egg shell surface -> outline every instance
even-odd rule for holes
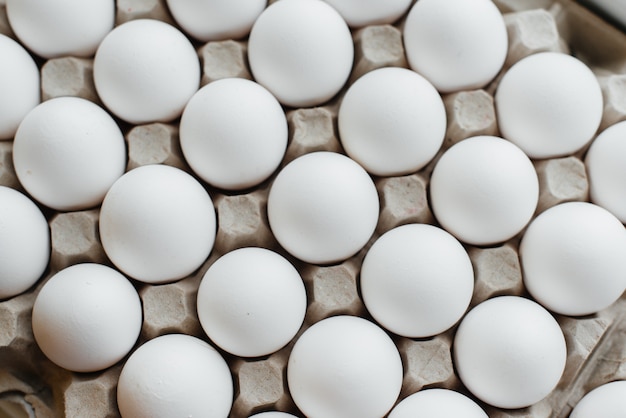
[[[37,282],[47,268],[50,255],[50,233],[47,221],[43,214],[36,204],[23,194],[18,191],[8,187],[0,186],[0,299],[10,298],[25,291]]]
[[[423,224],[409,224],[392,229],[381,236],[372,246],[366,255],[361,268],[360,285],[363,300],[368,311],[382,326],[390,331],[403,336],[412,338],[433,336],[446,330],[456,323],[468,308],[472,295],[474,284],[474,275],[472,265],[467,253],[461,244],[449,233],[434,226]]]
[[[47,0],[43,2],[35,0],[6,0],[6,10],[8,19],[12,29],[21,42],[38,55],[47,58],[66,56],[91,57],[102,40],[114,26],[115,14],[115,0]]]
[[[341,103],[338,114],[338,126],[341,142],[347,154],[372,174],[383,176],[400,175],[418,171],[433,159],[443,143],[446,130],[446,112],[440,95],[428,80],[413,71],[400,68],[381,68],[365,74],[349,87]]]
[[[324,0],[336,9],[350,26],[355,28],[370,25],[379,25],[392,23],[403,15],[408,9],[412,0]]]
[[[537,175],[533,165],[527,156],[515,145],[501,138],[489,136],[479,136],[466,139],[449,148],[441,157],[434,168],[430,181],[430,194],[433,213],[443,227],[463,242],[475,245],[489,245],[508,240],[521,231],[530,220],[535,211],[538,202],[539,186]]]
[[[279,243],[291,254],[304,261],[315,264],[328,264],[348,258],[360,250],[367,242],[372,235],[378,221],[379,205],[378,195],[373,181],[362,167],[349,158],[341,154],[330,152],[314,152],[295,159],[282,169],[274,180],[269,193],[267,206],[269,223],[272,231]]]
[[[15,136],[13,148],[13,162],[18,179],[25,189],[37,200],[48,207],[61,211],[70,211],[90,208],[100,204],[111,185],[124,173],[126,164],[126,146],[122,132],[114,120],[104,109],[90,101],[76,97],[61,97],[48,100],[40,104],[28,113],[20,125]]]
[[[508,51],[508,37],[504,19],[494,3],[490,0],[419,0],[412,7],[405,21],[403,36],[407,58],[411,68],[425,77],[441,92],[448,93],[463,90],[470,90],[482,87],[494,78],[503,66]]]
[[[99,46],[94,59],[93,78],[98,95],[107,108],[118,117],[133,124],[140,124],[152,122],[167,122],[179,117],[188,101],[199,88],[200,78],[200,63],[194,47],[184,34],[174,27],[161,21],[149,19],[138,19],[121,24],[107,34]]]
[[[604,384],[592,390],[583,397],[574,408],[569,418],[592,418],[601,416],[603,418],[619,418],[623,417],[626,410],[626,381],[622,380],[620,381],[615,381]]]
[[[32,317],[33,334],[37,343],[45,355],[52,361],[62,367],[75,372],[91,372],[105,369],[120,361],[133,347],[140,333],[142,322],[142,309],[139,296],[130,282],[120,272],[103,265],[87,263],[73,265],[58,272],[43,286],[34,303]]]
[[[493,406],[500,408],[513,409],[526,407],[538,402],[545,397],[556,387],[564,370],[567,353],[565,339],[557,322],[543,307],[531,300],[515,296],[501,296],[482,302],[470,311],[462,320],[457,330],[453,345],[454,364],[462,382],[477,398]]]
[[[350,316],[336,316],[319,321],[306,330],[295,343],[288,362],[287,373],[289,390],[298,408],[308,417],[314,418],[321,417],[327,418],[354,417],[371,418],[384,416],[394,404],[400,392],[403,374],[402,362],[395,344],[381,328],[363,318]]]
[[[268,0],[167,0],[167,7],[176,21],[185,31],[202,42],[241,38],[247,35],[256,19],[266,6]]]
[[[211,265],[203,277],[198,290],[197,302],[198,316],[201,324],[208,337],[217,345],[229,353],[244,357],[256,357],[270,354],[280,349],[293,339],[303,322],[307,305],[307,299],[303,281],[294,266],[282,256],[270,250],[253,247],[248,247],[232,251],[222,256]]]
[[[214,417],[227,418],[233,402],[233,381],[226,361],[213,347],[198,338],[181,334],[170,334],[157,337],[145,343],[132,353],[122,369],[117,388],[117,402],[122,418]]]
[[[421,390],[409,396],[396,405],[389,414],[389,418],[413,418],[417,417],[434,418],[448,418],[452,417],[475,418],[488,418],[488,416],[478,404],[466,396],[452,390],[444,389],[429,389],[425,390]]]
[[[531,158],[550,158],[568,155],[577,151],[590,141],[597,130],[601,121],[603,110],[603,100],[601,88],[593,72],[580,60],[567,54],[552,52],[544,52],[531,55],[519,61],[505,73],[498,86],[495,96],[495,102],[498,123],[502,136],[516,144]]]
[[[331,99],[345,84],[352,68],[354,53],[352,38],[349,28],[339,13],[329,5],[319,0],[282,0],[272,4],[263,11],[254,24],[249,37],[248,48],[248,58],[251,71],[256,81],[273,93],[283,105],[295,107],[308,107],[318,105]]]
[[[175,281],[192,273],[206,260],[213,247],[217,228],[215,210],[210,196],[197,180],[182,170],[166,165],[146,165],[131,170],[117,180],[106,195],[101,208],[99,223],[101,242],[108,257],[121,271],[138,280],[148,283],[161,283]]]
[[[606,308],[618,299],[626,289],[626,230],[621,222],[608,211],[596,205],[585,202],[568,202],[547,209],[531,222],[522,239],[519,252],[524,275],[524,284],[532,296],[540,303],[552,311],[566,315],[588,315]]]
[[[184,109],[180,124],[180,142],[183,153],[192,170],[208,183],[223,189],[236,190],[255,186],[269,177],[277,168],[285,154],[288,138],[287,122],[281,106],[271,93],[260,85],[250,80],[235,78],[228,78],[215,81],[205,86],[196,92]]]
[[[0,68],[0,90],[2,94],[0,98],[0,140],[12,139],[23,118],[40,102],[40,79],[39,70],[34,60],[20,44],[7,36],[0,34],[0,59],[3,64]]]

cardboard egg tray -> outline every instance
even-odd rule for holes
[[[51,229],[52,250],[49,268],[36,286],[26,293],[0,302],[0,417],[119,417],[116,402],[116,383],[124,361],[99,373],[71,373],[46,360],[34,340],[31,327],[31,310],[38,291],[48,278],[64,267],[83,262],[110,264],[98,239],[99,208],[62,214],[44,209]],[[496,0],[509,28],[509,55],[502,73],[516,61],[531,53],[548,50],[569,52],[583,60],[596,72],[604,91],[605,109],[600,130],[626,118],[626,35],[577,3],[567,0]],[[137,347],[148,340],[167,333],[186,333],[207,340],[197,318],[195,300],[199,282],[211,263],[230,250],[247,246],[262,246],[285,254],[274,239],[268,225],[265,205],[272,177],[257,188],[236,194],[209,188],[219,218],[216,244],[208,260],[193,275],[171,284],[151,285],[135,282],[143,304],[144,321]],[[581,397],[590,390],[609,381],[626,378],[626,295],[610,307],[594,315],[577,318],[556,315],[566,337],[568,354],[566,368],[560,383],[548,397],[529,408],[502,411],[479,402],[490,417],[566,418]],[[264,358],[245,359],[223,353],[230,367],[236,389],[231,417],[245,417],[261,411],[278,410],[301,416],[289,395],[286,379],[286,364],[295,339],[288,346]],[[301,332],[312,324],[332,315],[347,314],[370,318],[359,295],[359,268],[368,246],[353,257],[337,265],[323,266],[310,265],[289,257],[303,277],[308,295],[308,308]],[[423,388],[450,388],[469,395],[455,373],[451,352],[454,329],[428,339],[411,339],[391,335],[403,358],[404,378],[400,400]],[[399,177],[374,178],[381,201],[380,221],[370,244],[385,231],[405,223],[436,223],[428,204],[428,182],[435,160],[418,173]],[[467,246],[477,278],[471,306],[496,295],[526,295],[517,251],[520,235],[501,245],[487,248]],[[337,108],[344,90],[330,102],[317,108],[286,109],[289,126],[289,144],[282,166],[302,154],[319,150],[342,152],[336,126]],[[483,89],[444,95],[449,124],[443,150],[465,138],[476,135],[499,135],[493,100],[499,77]],[[128,169],[148,164],[168,164],[191,172],[180,152],[176,121],[170,124],[158,123],[134,126],[120,122],[127,141]],[[588,185],[582,151],[571,156],[534,162],[540,181],[540,199],[537,213],[564,201],[588,201]],[[371,26],[353,31],[356,54],[350,83],[366,72],[384,66],[407,67],[402,42],[402,19],[394,25]],[[69,94],[99,102],[92,79],[92,59],[65,57],[41,61],[42,100]],[[252,78],[246,62],[246,40],[230,40],[197,45],[203,71],[202,85],[224,77]],[[155,18],[175,24],[162,0],[117,0],[117,24],[136,18]],[[0,142],[0,184],[22,190],[12,167],[12,141]],[[0,32],[12,36],[3,5],[0,1]]]

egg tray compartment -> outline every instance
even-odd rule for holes
[[[309,301],[305,321],[298,335],[315,322],[332,315],[347,314],[370,318],[359,295],[358,280],[360,264],[369,246],[384,232],[403,223],[436,223],[428,205],[428,178],[440,154],[456,142],[474,135],[499,135],[492,100],[500,76],[483,89],[443,95],[448,117],[446,140],[436,159],[418,173],[405,176],[374,178],[382,206],[377,229],[369,244],[355,256],[339,264],[328,266],[310,265],[289,257],[278,245],[269,228],[266,213],[267,195],[272,179],[253,189],[234,194],[209,188],[218,216],[218,231],[214,251],[198,271],[183,280],[161,286],[135,283],[143,304],[144,323],[137,346],[162,334],[181,332],[206,339],[196,315],[195,297],[201,277],[218,257],[234,249],[247,246],[269,247],[287,256],[299,270],[305,282]],[[43,278],[29,292],[0,302],[0,417],[119,417],[114,394],[123,362],[99,373],[72,373],[49,362],[34,342],[30,321],[35,296],[49,277],[64,267],[81,262],[110,264],[98,239],[98,208],[90,210],[62,213],[45,210],[51,229],[52,251],[50,264]],[[503,71],[526,54],[543,50],[568,51],[584,61],[596,72],[603,89],[605,108],[601,130],[626,118],[626,35],[573,1],[537,0],[533,1],[497,0],[496,4],[505,15],[510,37],[509,57]],[[626,377],[626,295],[610,307],[596,314],[579,318],[556,315],[567,341],[568,356],[565,371],[556,389],[541,402],[520,410],[501,410],[481,403],[491,418],[510,417],[565,418],[583,394],[604,383]],[[285,367],[296,336],[288,346],[264,358],[244,359],[225,353],[236,386],[231,417],[243,417],[266,410],[280,410],[300,415],[288,393]],[[400,400],[423,388],[450,388],[469,395],[456,375],[450,354],[455,328],[431,338],[417,340],[391,335],[403,358],[404,378]],[[466,245],[477,277],[471,306],[496,295],[526,295],[517,251],[520,235],[503,244],[485,249]],[[289,144],[282,166],[300,155],[319,150],[342,152],[336,129],[337,109],[344,91],[322,107],[286,110],[289,123]],[[569,157],[533,161],[540,179],[540,198],[537,213],[564,201],[588,201],[588,185],[583,160],[585,149]],[[177,123],[131,126],[121,122],[128,148],[128,169],[147,164],[159,163],[175,166],[190,172],[179,149]],[[402,44],[402,19],[394,25],[371,26],[352,31],[355,43],[355,61],[350,83],[369,70],[386,66],[407,67]],[[99,102],[92,80],[93,59],[63,57],[40,62],[43,100],[68,94]],[[227,76],[251,78],[246,61],[246,40],[230,40],[197,45],[203,68],[202,84]],[[148,17],[174,23],[163,1],[117,0],[117,23]],[[0,184],[22,190],[12,166],[12,142],[0,142]],[[0,4],[0,32],[12,36],[4,6]],[[558,29],[559,39],[544,31],[546,26]]]

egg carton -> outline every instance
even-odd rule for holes
[[[119,417],[116,401],[116,384],[124,362],[98,373],[73,373],[55,365],[44,356],[33,339],[31,313],[36,296],[46,280],[64,267],[83,262],[110,264],[100,242],[98,232],[99,208],[65,213],[46,211],[51,231],[52,256],[44,278],[29,292],[0,302],[0,417]],[[449,122],[443,148],[433,162],[415,174],[374,179],[382,207],[376,231],[369,244],[355,256],[337,265],[319,266],[293,260],[304,281],[309,298],[304,324],[298,335],[314,323],[333,315],[346,314],[370,318],[360,297],[358,279],[362,258],[377,237],[394,227],[409,223],[436,223],[428,204],[428,182],[435,163],[445,149],[470,136],[499,134],[492,97],[500,77],[483,89],[443,95]],[[605,104],[601,130],[626,118],[626,35],[574,1],[563,0],[494,1],[504,15],[509,33],[509,54],[501,74],[522,57],[540,51],[564,51],[576,56],[592,67],[602,86]],[[167,333],[183,333],[206,339],[196,313],[196,295],[201,277],[218,257],[240,247],[259,246],[281,251],[269,228],[266,208],[270,179],[252,190],[235,194],[210,190],[219,220],[215,246],[209,259],[192,275],[174,283],[154,285],[136,283],[143,307],[144,320],[138,345]],[[502,410],[480,403],[491,417],[565,418],[585,393],[606,382],[626,378],[626,295],[607,309],[593,315],[575,318],[555,315],[567,341],[567,362],[561,381],[549,396],[531,407],[515,410]],[[242,417],[271,409],[299,414],[286,385],[286,364],[296,336],[286,347],[264,358],[247,359],[221,352],[228,363],[236,386],[231,417]],[[415,339],[393,336],[402,358],[404,375],[400,400],[423,388],[448,388],[472,396],[461,384],[452,361],[451,349],[455,328],[431,338]],[[502,245],[486,248],[466,245],[475,273],[475,287],[471,306],[498,295],[526,296],[518,254],[520,234]],[[301,155],[320,150],[343,152],[337,133],[337,109],[345,88],[336,98],[320,107],[288,110],[289,144],[282,166]],[[583,162],[584,149],[574,155],[533,162],[540,181],[540,196],[537,214],[561,202],[589,200],[589,187]],[[135,126],[123,126],[128,150],[128,170],[147,164],[167,164],[191,172],[181,153],[176,124],[155,123]],[[349,83],[373,69],[389,66],[407,67],[401,36],[402,18],[394,25],[370,26],[353,31],[355,62]],[[100,103],[92,80],[93,59],[62,57],[40,62],[43,100],[66,95],[82,97]],[[246,41],[229,40],[196,45],[202,64],[202,85],[224,77],[252,78],[246,61]],[[117,24],[140,18],[152,18],[175,24],[162,0],[117,0]],[[0,184],[22,190],[12,166],[12,142],[0,140]],[[0,4],[0,32],[13,37],[4,8]]]

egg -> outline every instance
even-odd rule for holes
[[[370,72],[361,77],[349,87],[341,103],[338,113],[338,128],[341,142],[348,156],[358,162],[370,173],[381,176],[400,175],[418,171],[432,160],[442,145],[446,131],[446,113],[442,99],[432,84],[415,72],[400,68],[382,68]]]
[[[268,0],[241,0],[237,1],[229,0],[167,0],[167,7],[176,21],[185,31],[195,38],[203,42],[230,39],[238,39],[247,35],[256,19],[266,6]]]
[[[600,416],[604,418],[619,418],[623,417],[626,410],[626,380],[620,380],[607,383],[600,386],[587,393],[578,403],[570,414],[570,418],[592,418]]]
[[[253,415],[248,418],[296,418],[296,416],[288,413],[275,411],[267,411],[269,412],[264,412]]]
[[[32,324],[33,334],[38,345],[46,356],[57,365],[75,372],[91,372],[105,369],[115,364],[128,354],[133,347],[140,333],[142,322],[142,311],[140,299],[134,287],[124,276],[112,268],[98,264],[87,263],[73,265],[58,272],[43,286],[34,303],[32,314]]]
[[[12,139],[23,118],[40,102],[40,79],[39,70],[34,60],[20,44],[7,36],[0,34],[0,59],[3,64],[0,68],[0,89],[3,93],[0,97],[0,140]]]
[[[261,13],[251,29],[248,45],[248,61],[255,80],[272,92],[283,105],[295,107],[307,107],[322,104],[336,95],[346,82],[352,68],[354,53],[352,38],[349,28],[339,13],[329,5],[319,0],[283,0],[271,4]]]
[[[180,142],[183,153],[192,170],[208,183],[223,189],[235,190],[255,186],[269,177],[278,167],[285,153],[288,139],[287,121],[281,106],[274,96],[259,84],[249,80],[237,78],[229,78],[215,81],[205,86],[194,95],[184,109],[180,124]]]
[[[443,227],[463,242],[475,245],[491,245],[508,240],[521,231],[531,219],[538,203],[539,187],[537,175],[533,165],[527,156],[515,145],[501,138],[489,136],[479,136],[466,139],[449,148],[441,157],[435,166],[430,179],[430,196],[433,213]]]
[[[303,322],[307,305],[307,299],[303,281],[294,266],[283,257],[273,251],[261,248],[249,247],[238,249],[225,254],[212,264],[203,277],[198,290],[197,301],[198,316],[201,324],[208,337],[219,347],[232,354],[245,357],[257,357],[270,354],[280,349],[293,339]]]
[[[363,262],[360,275],[360,286],[363,300],[368,311],[383,327],[399,335],[411,338],[420,338],[432,336],[443,332],[451,327],[458,321],[468,308],[472,295],[474,284],[473,268],[469,256],[463,247],[452,235],[437,227],[425,224],[409,224],[392,229],[377,239],[367,253]]]
[[[386,333],[377,326],[363,318],[350,316],[335,316],[315,323],[302,334],[296,342],[290,355],[287,367],[287,376],[289,390],[296,405],[304,415],[311,418],[356,417],[366,418],[382,417],[392,408],[400,392],[403,374],[402,362],[396,346]]]
[[[500,81],[495,96],[495,100],[498,124],[503,137],[513,142],[532,158],[550,158],[568,155],[577,151],[590,141],[597,130],[601,121],[603,110],[603,101],[601,88],[593,72],[581,61],[569,55],[553,52],[545,52],[531,55],[519,61],[508,70]]]
[[[404,399],[394,407],[388,418],[412,418],[417,417],[440,418],[460,417],[467,418],[488,418],[488,416],[478,404],[466,396],[452,390],[438,389],[432,389],[422,390],[411,395]]]
[[[10,298],[27,290],[37,282],[46,270],[50,256],[50,233],[47,221],[40,209],[25,195],[9,187],[0,186],[0,299]]]
[[[540,305],[528,299],[515,296],[501,296],[480,303],[465,316],[458,327],[453,344],[454,363],[459,377],[465,386],[479,399],[495,407],[509,409],[523,408],[538,402],[548,395],[556,387],[564,370],[567,353],[564,335],[555,319]]]
[[[13,162],[18,179],[25,189],[37,200],[48,207],[61,211],[71,211],[85,209],[99,205],[110,187],[124,172],[126,164],[126,146],[122,132],[111,116],[99,106],[85,99],[74,97],[59,97],[41,103],[27,114],[20,125],[15,135],[13,147]]]
[[[290,254],[306,262],[317,264],[328,264],[349,258],[361,249],[373,234],[378,220],[379,208],[378,194],[372,180],[361,166],[346,156],[331,152],[321,151],[304,155],[292,161],[280,171],[270,188],[267,206],[269,225],[276,239]]]
[[[605,209],[587,202],[569,202],[558,205],[546,210],[533,220],[526,231],[520,244],[519,254],[524,274],[524,284],[533,297],[544,306],[555,312],[566,315],[588,315],[606,308],[618,299],[626,289],[626,230],[621,222]]]
[[[113,28],[115,17],[115,0],[91,0],[87,2],[80,0],[47,0],[43,2],[35,0],[6,0],[6,12],[11,27],[21,42],[38,55],[47,58],[66,56],[88,57],[93,55],[102,40]]]
[[[100,212],[99,229],[102,245],[108,257],[121,271],[138,280],[148,283],[162,283],[178,280],[194,272],[207,258],[213,247],[217,226],[216,216],[211,197],[197,180],[182,170],[166,165],[149,165],[136,168],[126,173],[114,183],[104,198]]]
[[[181,334],[170,334],[157,337],[140,346],[129,358],[122,369],[117,387],[117,402],[121,416],[125,418],[213,417],[228,417],[233,401],[233,381],[226,361],[213,347],[198,338]]]
[[[608,210],[619,219],[622,223],[626,223],[626,196],[623,192],[626,188],[626,167],[623,163],[626,159],[626,143],[623,139],[626,135],[626,122],[620,122],[606,129],[593,140],[585,158],[585,163],[590,190],[590,197],[592,202]]]
[[[359,27],[371,25],[378,25],[392,23],[401,17],[407,10],[411,4],[411,0],[324,0],[338,11],[350,27]]]
[[[133,124],[140,124],[159,121],[167,122],[179,117],[188,101],[199,88],[200,78],[200,63],[194,47],[184,34],[174,27],[161,21],[149,19],[138,19],[127,22],[116,27],[103,39],[96,52],[93,67],[93,74],[95,87],[100,98],[109,110],[120,118]]]
[[[503,66],[508,51],[508,37],[504,19],[494,3],[490,0],[419,0],[412,7],[405,21],[403,36],[407,58],[411,68],[425,77],[441,92],[446,93],[483,87],[495,77]]]

